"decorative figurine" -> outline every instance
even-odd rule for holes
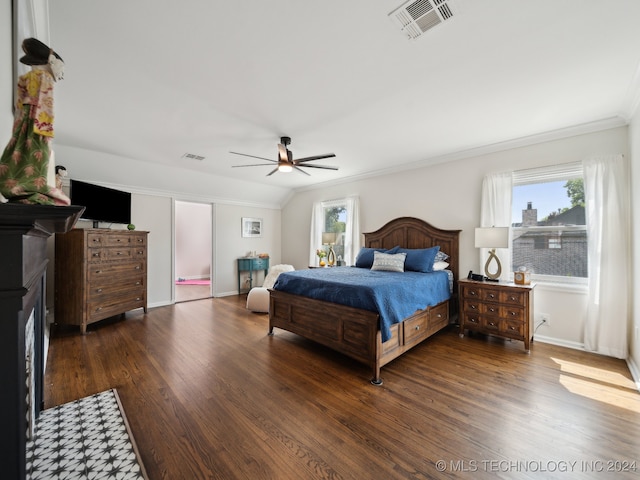
[[[64,63],[61,57],[45,44],[34,38],[26,38],[21,45],[25,54],[19,61],[32,69],[18,79],[17,90],[17,99],[12,136],[0,159],[0,194],[10,202],[29,204],[56,205],[70,205],[70,200],[58,187],[48,184],[49,180],[53,181],[53,168],[49,178],[49,162],[53,161],[50,143],[54,135],[53,91],[55,82],[63,78]]]

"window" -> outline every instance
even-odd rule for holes
[[[524,266],[539,280],[567,281],[579,283],[585,282],[588,275],[588,249],[585,210],[584,184],[581,163],[576,163],[515,172],[513,176],[512,209],[512,264],[513,272]]]
[[[320,248],[329,249],[322,244],[322,233],[335,233],[335,242],[333,249],[337,258],[339,257],[345,261],[347,265],[352,265],[360,248],[359,239],[359,203],[356,195],[342,199],[315,203],[313,208],[310,250],[310,262],[314,262],[316,250]]]

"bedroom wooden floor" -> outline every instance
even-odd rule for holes
[[[90,326],[84,337],[76,329],[53,330],[45,381],[46,408],[116,387],[150,479],[348,479],[521,478],[638,478],[640,474],[640,396],[623,361],[534,342],[530,356],[524,353],[523,343],[478,336],[460,338],[454,330],[445,330],[382,369],[383,387],[371,386],[369,369],[347,358],[280,329],[267,337],[268,316],[245,311],[245,295],[182,303],[172,306],[128,313],[125,320],[113,319]]]

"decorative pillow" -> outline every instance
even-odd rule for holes
[[[433,271],[445,270],[449,265],[450,264],[444,261],[435,261],[433,267]]]
[[[445,262],[449,259],[449,255],[441,251],[438,251],[435,258],[435,262],[439,262],[443,261]]]
[[[370,270],[376,270],[400,272],[404,272],[404,266],[406,257],[406,253],[401,253],[391,254],[375,251],[373,264]]]
[[[436,254],[437,254],[440,248],[439,246],[423,249],[406,249],[400,248],[398,251],[399,253],[403,252],[407,254],[405,265],[405,270],[410,271],[414,271],[428,273],[433,271],[433,266]]]
[[[369,269],[372,267],[374,260],[374,252],[379,252],[393,254],[398,252],[399,246],[396,246],[391,249],[387,250],[383,248],[374,248],[362,247],[356,258],[355,265],[356,267]]]

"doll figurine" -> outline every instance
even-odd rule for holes
[[[64,63],[59,55],[43,43],[33,37],[23,40],[22,47],[25,54],[19,62],[31,66],[31,70],[18,79],[17,90],[17,99],[12,136],[0,159],[0,194],[10,202],[47,205],[70,205],[70,200],[58,187],[48,184],[49,164],[52,159],[50,143],[54,135],[53,91],[55,82],[63,78]]]

